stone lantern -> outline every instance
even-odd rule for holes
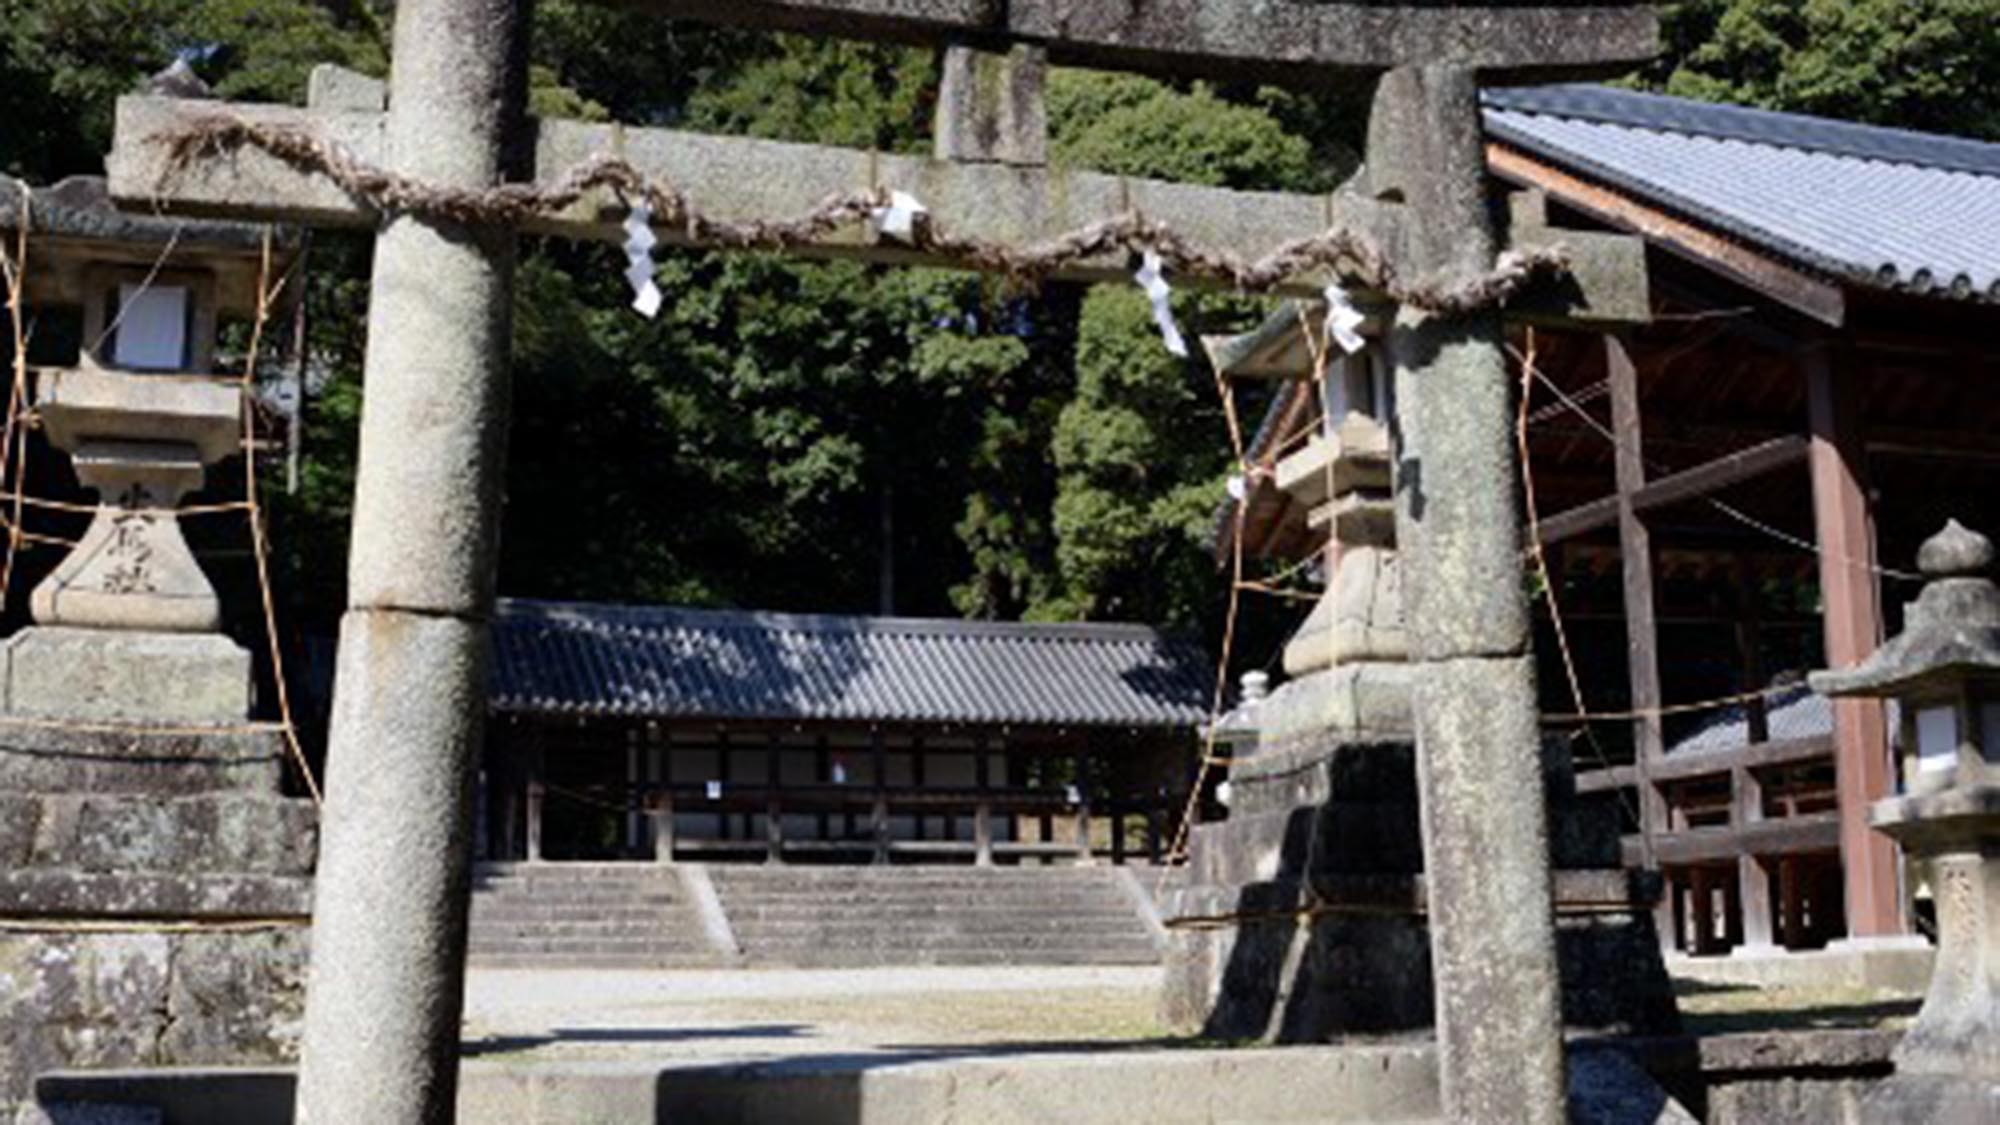
[[[1904,753],[1902,793],[1875,804],[1870,815],[1875,828],[1893,837],[1928,878],[1936,904],[1939,946],[1930,988],[1916,1021],[1895,1052],[1896,1073],[1868,1095],[1868,1119],[1949,1123],[2000,1121],[2000,862],[2000,630],[2000,591],[1990,576],[1995,558],[1992,542],[1954,522],[1922,546],[1917,562],[1928,582],[1908,610],[1905,630],[1852,669],[1815,673],[1812,688],[1828,696],[1896,699],[1900,706]]]
[[[184,496],[203,487],[207,467],[241,453],[244,403],[237,381],[213,375],[220,318],[253,316],[263,256],[263,228],[241,224],[171,220],[121,213],[110,205],[102,180],[78,177],[32,193],[27,300],[32,305],[80,305],[83,335],[75,366],[35,371],[33,404],[48,442],[69,456],[80,484],[98,493],[94,518],[73,550],[33,591],[30,606],[36,625],[12,637],[6,648],[6,708],[10,713],[68,719],[220,724],[242,720],[250,706],[250,655],[221,632],[222,616],[215,591],[187,546],[175,510]],[[273,270],[282,270],[296,241],[279,244]],[[20,212],[17,202],[0,222],[11,226]]]
[[[1325,585],[1282,653],[1286,681],[1226,717],[1213,733],[1229,759],[1225,818],[1192,829],[1184,882],[1160,904],[1169,932],[1161,1013],[1170,1028],[1217,1038],[1301,1043],[1432,1027],[1434,1007],[1411,668],[1395,510],[1395,395],[1379,344],[1335,357],[1317,378],[1326,307],[1286,305],[1250,334],[1205,342],[1215,367],[1224,377],[1291,380],[1269,411],[1252,453],[1265,468],[1242,485],[1240,521],[1265,520],[1267,555],[1319,568]],[[1576,1031],[1658,1034],[1674,1030],[1678,1017],[1651,919],[1658,881],[1622,869],[1615,794],[1577,795],[1565,743],[1550,739],[1543,745],[1565,1020]],[[1365,338],[1383,330],[1378,315],[1361,326]]]

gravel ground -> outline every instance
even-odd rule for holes
[[[1167,1040],[1154,1012],[1162,976],[1158,968],[924,968],[850,970],[606,971],[475,970],[469,973],[464,1038],[466,1055],[503,1063],[571,1062],[698,1066],[830,1055],[930,1056],[957,1052],[1141,1044]],[[1894,992],[1838,987],[1756,988],[1681,980],[1677,989],[1687,1031],[1698,1034],[1790,1029],[1907,1026],[1919,998]]]
[[[1156,1039],[1163,1035],[1154,1013],[1161,976],[1158,968],[926,968],[899,969],[626,972],[590,971],[474,970],[468,977],[464,1041],[467,1056],[510,1062],[591,1061],[708,1065],[826,1054],[928,1054],[997,1046],[1075,1046]]]

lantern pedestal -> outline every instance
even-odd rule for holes
[[[4,644],[6,708],[8,714],[68,721],[207,726],[241,724],[251,707],[251,654],[225,635],[58,627],[24,628]]]
[[[1873,1092],[1865,1105],[1872,1119],[1936,1122],[1988,1122],[2000,1120],[2000,923],[2000,785],[1978,784],[1927,795],[1886,800],[1875,805],[1870,818],[1877,829],[1895,838],[1927,878],[1936,905],[1939,942],[1936,964],[1920,1015],[1895,1052],[1896,1074]]]
[[[20,631],[6,646],[5,705],[8,713],[54,719],[204,725],[240,723],[250,708],[251,655],[222,634],[219,598],[185,542],[175,511],[183,496],[203,486],[206,466],[238,453],[241,431],[241,393],[233,387],[203,380],[122,373],[88,366],[41,373],[36,406],[51,444],[70,454],[79,481],[100,497],[92,522],[74,549],[32,593],[31,609],[38,626]]]
[[[1863,1106],[1866,1120],[1926,1122],[1930,1125],[1972,1125],[2000,1121],[2000,841],[2000,639],[2000,589],[1989,576],[1996,556],[1991,541],[1953,522],[1921,547],[1917,564],[1928,582],[1906,614],[1906,629],[1852,669],[1814,673],[1813,688],[1830,697],[1895,698],[1902,716],[1905,794],[1879,802],[1870,810],[1873,827],[1895,839],[1911,862],[1913,877],[1929,885],[1936,911],[1938,951],[1924,1005],[1894,1054],[1896,1073],[1870,1093]]]

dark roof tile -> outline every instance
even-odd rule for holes
[[[1803,265],[1860,286],[1913,291],[1936,296],[2000,298],[2000,145],[1594,86],[1565,85],[1490,91],[1485,96],[1487,130],[1494,138]]]
[[[866,721],[1026,725],[1190,727],[1207,719],[1211,667],[1199,649],[1144,626],[1007,624],[911,619],[815,616],[508,600],[501,602],[494,626],[492,704],[501,711],[615,715],[658,718]]]

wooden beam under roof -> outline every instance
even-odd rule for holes
[[[1645,484],[1631,493],[1631,506],[1635,512],[1651,510],[1710,495],[1725,488],[1806,461],[1811,443],[1804,435],[1785,435]],[[1544,544],[1557,543],[1619,522],[1620,496],[1611,495],[1540,520],[1541,537]]]
[[[1619,229],[1645,237],[1648,242],[1726,276],[1827,326],[1840,327],[1845,323],[1847,302],[1844,287],[1764,252],[1718,234],[1626,194],[1588,180],[1501,143],[1489,142],[1487,152],[1489,170],[1509,181],[1539,189],[1569,207]]]

